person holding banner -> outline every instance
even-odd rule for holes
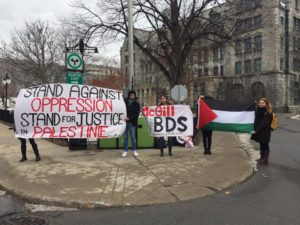
[[[126,110],[127,112],[127,116],[124,120],[126,121],[126,128],[124,134],[124,151],[122,155],[122,157],[126,157],[128,152],[128,132],[130,135],[132,146],[133,155],[136,157],[138,156],[136,142],[136,130],[138,122],[138,119],[140,111],[140,105],[136,100],[136,93],[133,89],[128,92],[128,98],[125,99]]]
[[[173,138],[171,137],[166,137],[167,141],[167,144],[166,143],[165,137],[159,137],[158,145],[160,149],[160,156],[163,157],[164,155],[164,148],[167,146],[168,146],[169,154],[169,156],[173,156],[172,151],[173,142]],[[167,97],[163,95],[160,98],[160,104],[158,105],[172,105],[167,101]]]
[[[17,138],[20,140],[21,144],[21,149],[22,157],[20,161],[21,162],[23,162],[27,160],[26,151],[27,146],[26,145],[26,139],[24,138]],[[33,150],[36,157],[36,161],[40,161],[41,159],[39,154],[38,147],[34,139],[33,138],[29,138],[29,141],[31,145]]]

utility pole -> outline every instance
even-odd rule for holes
[[[289,12],[288,3],[286,3],[284,7],[285,13],[285,91],[285,111],[288,112],[289,110],[289,106],[288,108],[289,102],[289,87],[288,89],[289,81],[289,44]]]
[[[128,38],[129,56],[129,89],[131,89],[132,90],[134,86],[134,57],[133,50],[134,52],[133,45],[133,26],[132,9],[132,0],[128,0]]]

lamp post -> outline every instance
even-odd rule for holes
[[[83,83],[83,79],[82,79],[84,71],[85,71],[84,57],[84,52],[87,51],[93,51],[94,53],[98,53],[98,48],[96,47],[92,47],[87,45],[82,38],[78,41],[80,42],[74,46],[70,47],[66,47],[66,67],[67,79],[67,83],[77,84],[81,84]],[[81,138],[83,139],[69,139],[69,148],[70,150],[77,149],[86,149],[87,147],[87,139]],[[81,54],[81,56],[78,54],[74,52],[79,51]],[[67,56],[69,52],[70,52],[69,56]]]
[[[11,81],[8,76],[8,74],[6,74],[5,78],[2,82],[5,87],[5,110],[7,110],[7,100],[8,96],[7,92],[8,86],[11,82]]]
[[[290,2],[282,3],[284,2],[280,2],[280,5],[283,9],[285,13],[284,21],[285,45],[285,67],[284,71],[285,75],[285,102],[284,104],[285,108],[285,112],[289,112],[289,87],[288,89],[289,83],[289,61],[289,21],[289,7],[288,3]]]
[[[80,42],[74,46],[70,47],[66,47],[66,52],[69,53],[67,52],[77,51],[79,50],[83,58],[83,56],[84,52],[87,51],[93,51],[94,53],[98,53],[98,49],[97,47],[93,47],[89,46],[85,43],[84,44],[84,40],[82,38],[78,41]],[[83,70],[84,72],[84,69]]]

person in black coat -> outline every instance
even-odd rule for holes
[[[271,130],[272,114],[272,108],[271,104],[268,99],[264,98],[261,98],[258,103],[255,114],[254,126],[254,130],[252,133],[251,139],[259,143],[260,145],[260,153],[261,157],[258,161],[259,164],[268,164],[269,153],[270,151],[269,147],[269,143],[271,138],[271,134],[272,128]]]
[[[126,110],[127,112],[127,117],[123,119],[126,121],[126,129],[124,133],[124,151],[122,155],[122,157],[126,157],[127,156],[128,148],[128,132],[130,135],[131,141],[133,154],[134,156],[138,156],[136,143],[136,130],[138,122],[138,119],[140,111],[140,105],[136,100],[136,93],[133,89],[128,92],[128,98],[125,99]]]
[[[173,138],[171,137],[167,137],[167,144],[166,146],[166,141],[164,137],[159,137],[159,141],[160,155],[162,158],[164,155],[164,149],[167,145],[168,146],[169,156],[173,156],[172,150],[173,142]],[[160,104],[159,104],[160,106],[165,105],[171,105],[168,101],[166,96],[164,95],[163,94],[160,98]]]
[[[210,155],[212,154],[211,152],[212,136],[213,131],[211,130],[205,129],[205,127],[204,127],[200,130],[202,130],[202,137],[204,150],[204,154],[206,155]],[[201,94],[200,98],[209,99],[214,99],[210,96],[202,96]]]

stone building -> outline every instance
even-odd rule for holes
[[[158,99],[161,94],[169,95],[170,87],[166,79],[159,70],[159,68],[152,62],[150,58],[143,54],[141,50],[134,45],[134,73],[135,75],[133,81],[135,90],[136,90],[139,102],[143,105],[156,105]],[[124,83],[123,89],[126,89],[129,85],[129,57],[127,40],[125,40],[123,45],[120,50],[121,62],[121,73],[124,77]],[[153,34],[147,31],[135,29],[134,31],[136,36],[141,39],[149,38]],[[156,44],[154,40],[153,46],[156,47]]]
[[[261,97],[268,97],[277,111],[292,111],[300,108],[300,0],[235,0],[237,4],[233,10],[235,21],[235,33],[230,42],[220,44],[208,41],[194,44],[193,48],[186,62],[185,69],[186,85],[189,92],[188,104],[195,105],[200,94],[212,96],[217,99],[237,101],[256,100]],[[148,103],[145,99],[156,98],[155,94],[159,92],[158,86],[168,93],[171,88],[160,79],[162,75],[145,55],[135,48],[135,82],[141,101]],[[126,40],[121,50],[121,66],[123,73],[127,74],[128,61]],[[157,76],[160,81],[156,83]]]

